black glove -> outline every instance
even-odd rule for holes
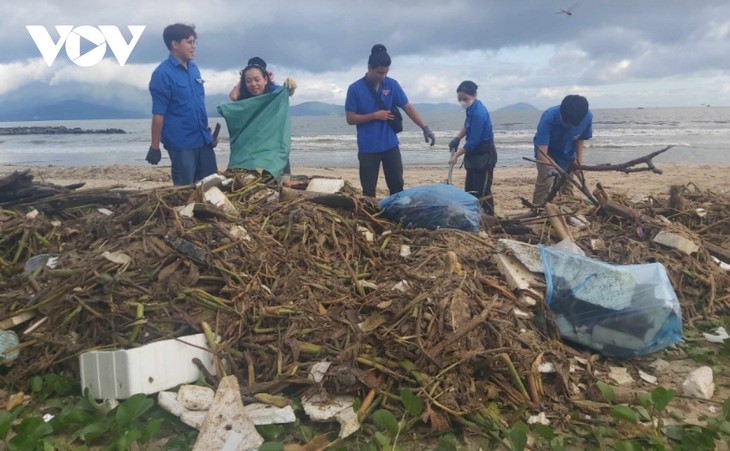
[[[423,134],[425,139],[425,142],[428,143],[430,139],[431,143],[431,146],[434,146],[435,142],[435,136],[428,126],[424,126],[422,130],[423,130]]]
[[[558,171],[555,169],[556,168],[550,167],[547,172],[547,176],[550,177],[558,177],[559,175]]]
[[[159,148],[158,149],[154,149],[154,148],[150,146],[149,150],[145,159],[148,162],[153,165],[157,165],[161,159],[161,152]]]
[[[449,143],[449,150],[457,150],[460,144],[461,139],[458,137],[454,137]]]

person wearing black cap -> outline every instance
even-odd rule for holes
[[[491,191],[494,170],[497,160],[497,154],[494,142],[494,134],[490,116],[485,106],[477,97],[477,85],[472,81],[463,81],[456,90],[458,101],[466,111],[466,117],[464,126],[458,134],[449,144],[450,149],[455,150],[449,161],[449,165],[455,165],[461,155],[464,155],[464,166],[466,170],[465,191],[482,200],[482,207],[487,214],[494,215],[494,203]],[[462,138],[467,138],[463,147],[458,148]]]
[[[534,154],[537,160],[537,174],[532,203],[536,205],[543,205],[548,195],[557,172],[540,151],[547,153],[563,170],[568,171],[573,166],[579,169],[583,162],[583,153],[584,141],[592,138],[592,118],[587,99],[579,95],[567,95],[560,104],[547,109],[542,115],[537,127],[537,131],[534,137]],[[567,183],[563,185],[564,193],[572,193],[572,184]]]
[[[402,108],[415,124],[422,129],[425,141],[433,146],[436,138],[409,100],[397,81],[387,76],[391,63],[391,59],[382,43],[372,47],[368,62],[368,70],[365,76],[351,84],[348,89],[345,103],[346,119],[348,125],[357,125],[357,137],[360,183],[365,196],[375,197],[381,161],[386,182],[391,195],[402,191],[404,185],[402,160],[396,133],[402,131],[402,121],[398,107]]]

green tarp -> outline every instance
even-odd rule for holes
[[[291,145],[288,89],[280,88],[274,92],[231,103],[219,105],[217,109],[226,121],[230,138],[230,155],[228,169],[264,170],[277,178],[280,177],[287,163]]]

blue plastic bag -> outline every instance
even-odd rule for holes
[[[478,231],[480,224],[480,208],[477,198],[451,185],[443,184],[435,184],[411,188],[392,195],[380,201],[380,208],[383,209],[382,216],[393,221],[400,222],[406,227],[434,229],[443,228],[451,228],[469,231]]]
[[[656,352],[682,340],[681,310],[678,299],[664,268],[660,263],[633,265],[615,265],[558,250],[550,247],[540,246],[547,285],[547,301],[563,338],[583,345],[610,357],[627,358]]]

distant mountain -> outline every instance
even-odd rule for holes
[[[290,114],[293,116],[343,116],[345,112],[344,106],[315,101],[311,101],[296,105],[290,106]]]
[[[145,117],[145,111],[134,111],[76,100],[67,100],[59,102],[41,105],[34,105],[24,108],[6,111],[0,111],[0,121],[23,121],[46,120],[72,120],[95,119],[128,119]]]
[[[494,112],[517,112],[538,111],[539,109],[531,104],[520,102],[501,107]]]
[[[439,103],[435,104],[429,103],[419,103],[414,105],[418,112],[422,114],[447,113],[450,112],[458,112],[462,111],[462,107],[458,104],[452,103]]]

